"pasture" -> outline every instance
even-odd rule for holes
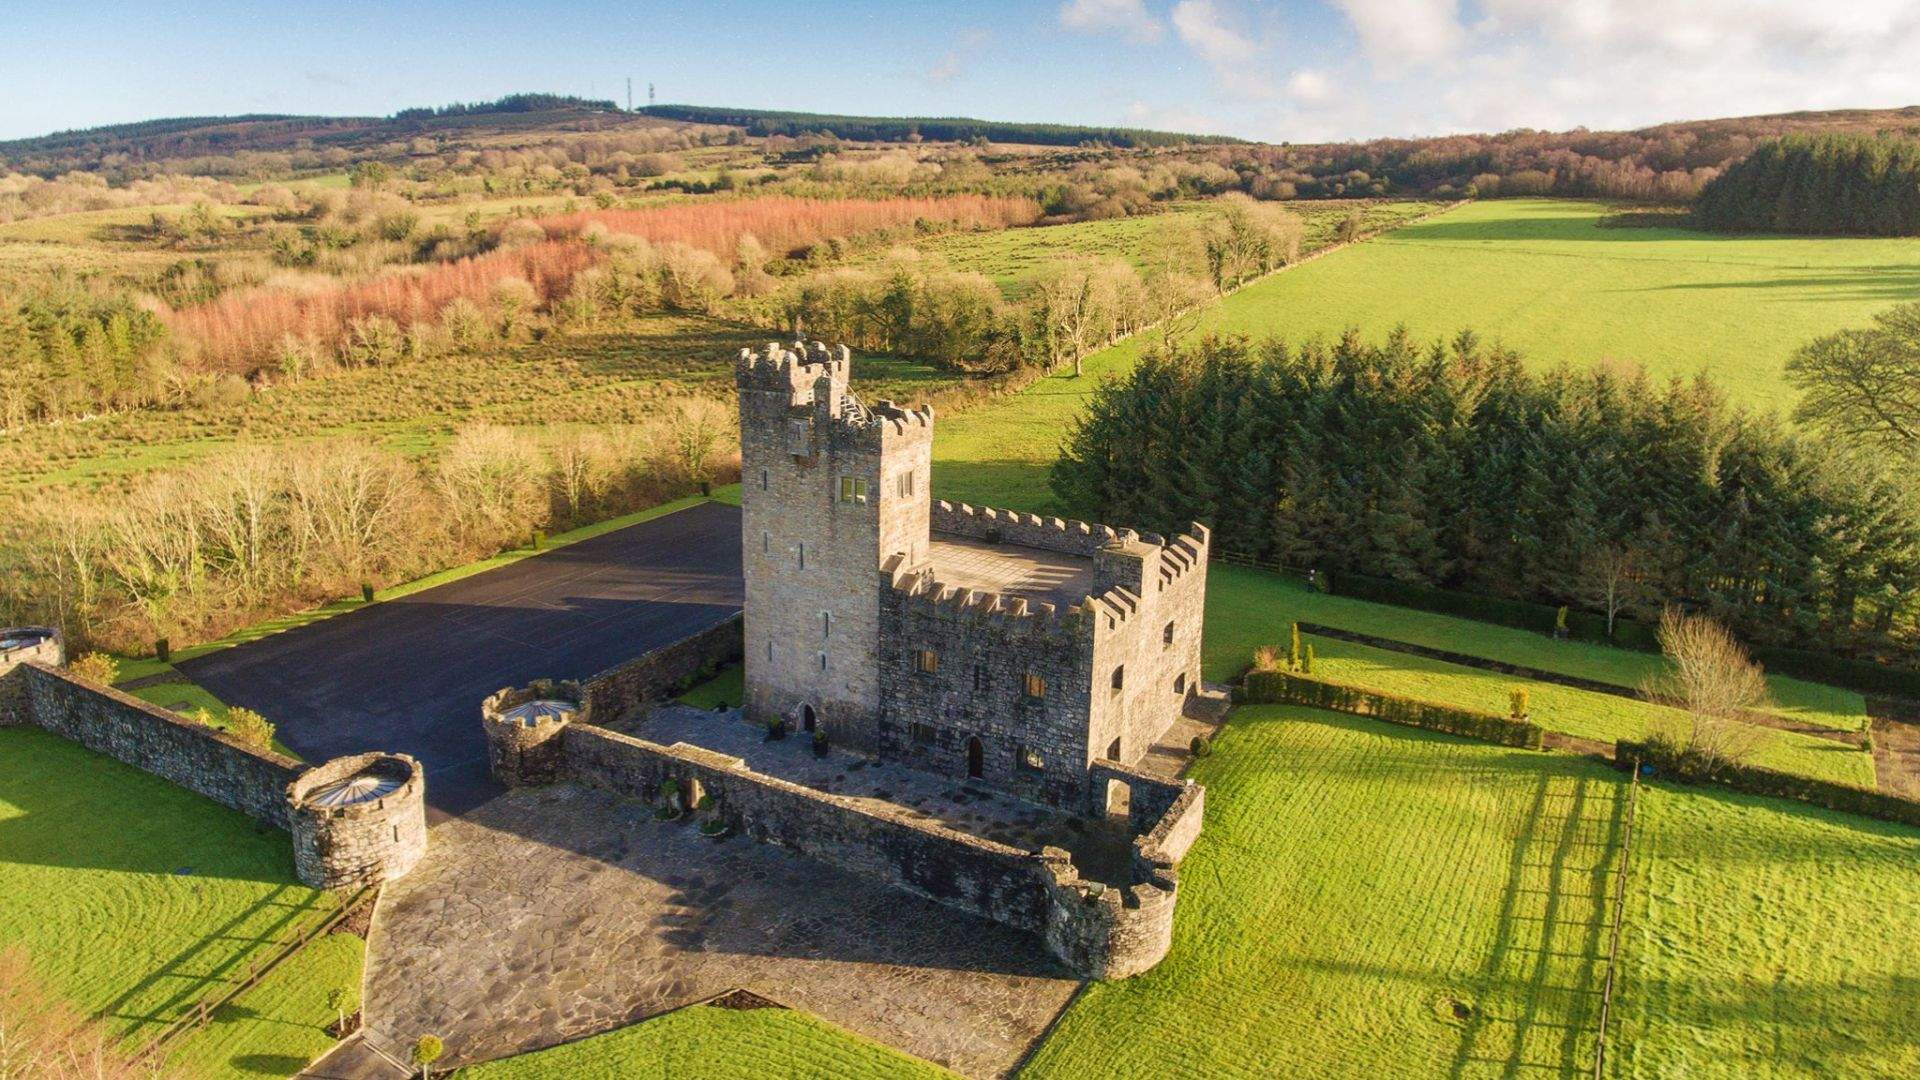
[[[1418,341],[1438,340],[1467,328],[1522,351],[1533,365],[1617,363],[1636,365],[1657,380],[1709,373],[1736,404],[1786,413],[1796,398],[1782,371],[1793,350],[1812,337],[1864,323],[1872,313],[1920,293],[1920,240],[1729,236],[1673,228],[1603,228],[1606,209],[1598,203],[1528,199],[1473,202],[1257,281],[1211,306],[1192,331],[1304,340],[1334,338],[1350,327],[1377,338],[1403,324]],[[1043,380],[1011,407],[943,419],[935,441],[935,488],[945,498],[1040,512],[1066,512],[1047,487],[1046,474],[1063,436],[1102,375],[1125,371],[1148,343],[1136,337],[1090,357],[1083,377],[1060,374]]]

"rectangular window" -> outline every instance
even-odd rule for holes
[[[1027,673],[1024,677],[1023,686],[1025,697],[1037,699],[1045,697],[1046,687],[1045,679],[1040,676],[1032,673]]]
[[[772,663],[773,657],[773,643],[770,639],[767,643],[766,648],[767,660]]]
[[[1124,665],[1116,666],[1111,677],[1111,686],[1113,690],[1119,690],[1123,688],[1124,684]]]
[[[916,667],[920,672],[932,674],[938,672],[938,656],[933,650],[922,649],[917,652],[916,659]]]
[[[827,653],[823,651],[819,655],[819,662],[821,671],[824,672],[828,669],[828,658]]]
[[[914,492],[914,472],[910,470],[898,476],[898,494],[903,498],[912,496]]]
[[[1022,772],[1033,773],[1044,771],[1045,764],[1042,756],[1036,751],[1029,747],[1021,746],[1016,749],[1015,761],[1017,770]]]
[[[1186,676],[1184,672],[1176,677],[1174,684],[1174,693],[1184,695],[1186,691]]]
[[[840,480],[839,501],[843,503],[856,503],[863,504],[868,501],[868,484],[865,479],[843,476]]]
[[[832,618],[830,612],[824,611],[821,612],[822,632],[824,637],[830,636],[832,627]]]
[[[770,553],[770,533],[763,532],[763,554]]]
[[[1163,646],[1169,646],[1173,643],[1175,634],[1175,622],[1169,621],[1163,629],[1162,640],[1163,638]]]
[[[806,569],[805,555],[806,553],[804,541],[798,544],[798,568],[803,571]]]
[[[977,693],[984,690],[986,675],[985,664],[975,664],[973,670],[973,690]]]
[[[769,471],[763,468],[760,472],[760,484],[761,490],[766,491],[769,487]]]
[[[932,726],[923,723],[915,722],[910,724],[910,733],[914,742],[922,744],[933,744],[936,740],[936,731]]]

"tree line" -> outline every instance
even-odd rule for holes
[[[1893,236],[1920,235],[1920,142],[1877,136],[1826,134],[1790,136],[1764,144],[1703,187],[1694,206],[1694,217],[1703,226],[1718,230]]]
[[[1529,374],[1517,355],[1467,334],[1423,348],[1401,331],[1374,345],[1351,332],[1332,344],[1209,340],[1187,351],[1155,354],[1097,392],[1052,470],[1053,489],[1076,511],[1169,531],[1195,519],[1211,524],[1221,550],[1296,566],[1364,574],[1415,584],[1653,617],[1669,604],[1684,604],[1720,619],[1751,641],[1841,651],[1913,655],[1920,604],[1920,512],[1912,485],[1897,472],[1836,443],[1791,432],[1772,419],[1732,410],[1708,380],[1659,384],[1611,368]]]

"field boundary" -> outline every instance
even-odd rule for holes
[[[1637,764],[1631,773],[1628,808],[1623,834],[1620,863],[1615,876],[1612,903],[1613,907],[1609,949],[1606,961],[1606,972],[1602,988],[1593,1071],[1594,1080],[1604,1080],[1606,1044],[1611,1016],[1611,1008],[1617,977],[1621,932],[1625,916],[1625,891],[1630,862],[1639,790],[1639,770]]]
[[[215,1013],[255,987],[277,968],[341,924],[362,906],[376,897],[379,889],[376,884],[360,889],[328,915],[297,932],[292,939],[281,942],[278,949],[262,963],[256,964],[251,958],[247,961],[245,978],[227,990],[196,1002],[181,1016],[172,1021],[131,1057],[135,1064],[149,1060],[186,1032],[203,1028],[213,1019]]]
[[[1588,692],[1604,694],[1651,704],[1664,704],[1636,689],[1586,678],[1401,641],[1394,639],[1302,621],[1299,625],[1302,633],[1531,680]],[[1866,734],[1798,723],[1772,714],[1744,709],[1738,717],[1742,722],[1861,747],[1867,744]]]

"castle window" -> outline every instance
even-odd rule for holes
[[[1029,747],[1022,746],[1017,748],[1015,758],[1016,766],[1019,771],[1032,773],[1044,771],[1045,763],[1041,754]]]
[[[773,642],[769,640],[766,645],[767,661],[772,662],[774,658]]]
[[[806,552],[804,542],[800,542],[798,546],[798,568],[804,572],[806,567],[805,556]]]
[[[763,468],[760,472],[760,484],[761,490],[766,491],[769,487],[769,471]]]
[[[914,472],[910,470],[898,476],[897,489],[900,497],[911,497],[914,492]]]
[[[984,687],[986,676],[985,664],[975,664],[973,670],[973,689],[976,693],[982,691]]]
[[[1040,676],[1032,673],[1028,673],[1024,675],[1023,686],[1025,697],[1037,699],[1045,697],[1046,685],[1045,680]]]
[[[1175,634],[1175,622],[1169,621],[1163,629],[1162,640],[1163,638],[1163,646],[1169,646],[1173,643]]]
[[[828,657],[825,651],[819,653],[819,658],[820,668],[823,673],[828,669]]]
[[[1122,759],[1122,744],[1120,738],[1115,738],[1108,748],[1105,755],[1108,760],[1118,761]]]
[[[770,553],[770,532],[763,532],[763,554]]]
[[[1174,693],[1183,695],[1186,691],[1186,676],[1184,672],[1176,677],[1174,684]]]
[[[821,615],[823,637],[827,637],[831,635],[832,621],[831,612],[823,611]]]
[[[868,485],[867,480],[843,475],[840,479],[839,501],[843,503],[854,503],[865,504],[868,500]]]
[[[1116,666],[1111,677],[1111,686],[1113,690],[1119,690],[1123,688],[1124,684],[1124,665],[1120,666]]]
[[[923,649],[917,652],[916,659],[916,669],[921,672],[930,674],[938,672],[938,656],[933,650]]]
[[[922,744],[933,744],[936,740],[936,729],[930,725],[913,721],[910,725],[911,736],[914,742]]]

